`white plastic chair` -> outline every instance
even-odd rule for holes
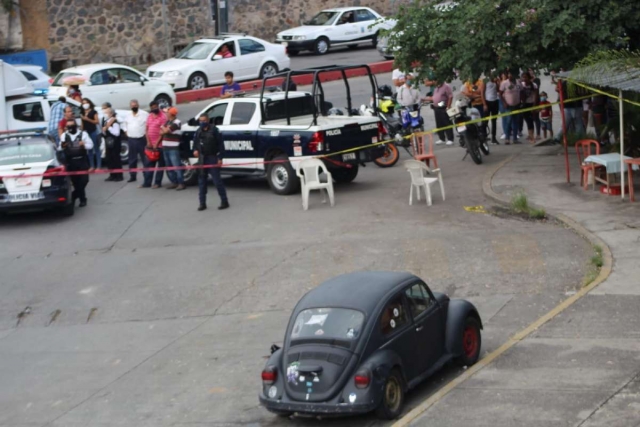
[[[335,206],[335,202],[332,175],[327,169],[324,163],[318,159],[307,159],[298,163],[296,170],[296,175],[300,178],[301,182],[302,202],[304,210],[308,210],[309,198],[309,194],[311,190],[320,190],[320,191],[324,190],[328,194],[331,207]],[[327,176],[327,182],[320,182],[320,170]],[[323,192],[323,203],[326,203],[326,198]]]
[[[445,191],[441,171],[440,169],[431,169],[423,162],[415,160],[406,160],[404,164],[411,176],[410,200],[409,201],[411,206],[413,203],[413,191],[416,187],[418,200],[421,200],[421,188],[424,187],[426,197],[427,205],[430,206],[432,205],[431,189],[430,188],[434,183],[439,182],[443,201],[445,200]],[[426,176],[426,173],[436,174],[436,177]]]

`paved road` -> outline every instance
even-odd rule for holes
[[[481,191],[481,179],[487,169],[521,147],[499,146],[481,167],[463,160],[460,147],[438,147],[437,155],[445,176],[446,203],[436,193],[434,206],[408,205],[409,176],[399,165],[390,169],[364,168],[354,183],[336,188],[337,205],[332,209],[313,197],[309,211],[303,213],[299,196],[275,196],[261,179],[227,179],[231,210],[197,212],[197,191],[139,190],[133,184],[106,183],[94,176],[88,187],[89,205],[69,220],[38,213],[0,219],[0,271],[0,426],[135,426],[276,425],[282,422],[258,407],[259,374],[271,343],[280,343],[291,308],[308,289],[337,274],[364,269],[408,270],[423,277],[435,289],[474,301],[485,322],[483,354],[496,348],[509,337],[579,287],[592,248],[572,232],[550,223],[533,223],[468,212],[463,207],[488,204]],[[450,367],[410,395],[410,409],[460,371]],[[385,425],[368,416],[336,421],[337,426]],[[354,83],[354,98],[367,99],[367,86]],[[292,425],[326,425],[322,422],[295,420]],[[427,126],[433,126],[432,114],[427,114]]]
[[[326,55],[316,55],[310,52],[302,52],[297,56],[291,58],[291,69],[298,69],[330,65],[357,65],[385,61],[386,59],[373,47],[363,45],[356,50],[352,50],[346,47],[338,47],[332,48]]]

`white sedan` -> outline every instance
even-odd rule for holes
[[[287,46],[289,55],[293,56],[304,50],[308,50],[320,55],[327,53],[331,46],[347,46],[353,49],[366,42],[376,48],[378,35],[381,29],[386,29],[392,26],[380,15],[372,9],[364,7],[343,7],[324,10],[320,12],[302,26],[286,30],[277,34],[276,42]]]
[[[133,68],[122,65],[103,63],[83,65],[66,69],[60,72],[55,78],[49,89],[49,94],[57,96],[66,96],[68,88],[64,83],[65,78],[75,78],[85,81],[79,88],[83,96],[90,99],[99,109],[102,103],[109,102],[115,109],[129,109],[130,100],[137,99],[142,107],[148,106],[151,101],[156,100],[162,108],[175,104],[176,98],[172,86],[162,81],[151,80]]]
[[[35,89],[47,89],[50,85],[52,81],[51,77],[43,71],[43,67],[35,65],[26,65],[16,64],[12,66],[19,70],[27,79]]]
[[[224,35],[195,41],[190,44],[175,57],[150,66],[147,70],[147,76],[151,79],[169,83],[176,89],[201,89],[211,85],[221,84],[225,82],[224,74],[229,71],[234,73],[235,81],[262,78],[290,68],[290,60],[284,47],[254,37],[243,35]]]

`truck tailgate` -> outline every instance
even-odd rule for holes
[[[373,121],[369,123],[351,123],[332,129],[325,130],[325,149],[327,154],[336,153],[341,154],[331,157],[335,160],[347,162],[361,162],[370,161],[381,156],[371,153],[371,148],[359,150],[355,150],[347,153],[341,153],[342,151],[362,147],[369,146],[378,142],[379,134],[377,121]]]

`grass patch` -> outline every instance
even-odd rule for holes
[[[520,191],[512,197],[510,204],[510,209],[512,213],[517,215],[524,216],[530,219],[542,220],[546,218],[546,212],[544,209],[540,209],[534,208],[529,205],[528,199],[526,195],[523,191]]]
[[[591,283],[597,278],[604,263],[602,246],[596,245],[593,248],[595,253],[590,259],[587,271],[583,280],[583,286],[587,286]]]

